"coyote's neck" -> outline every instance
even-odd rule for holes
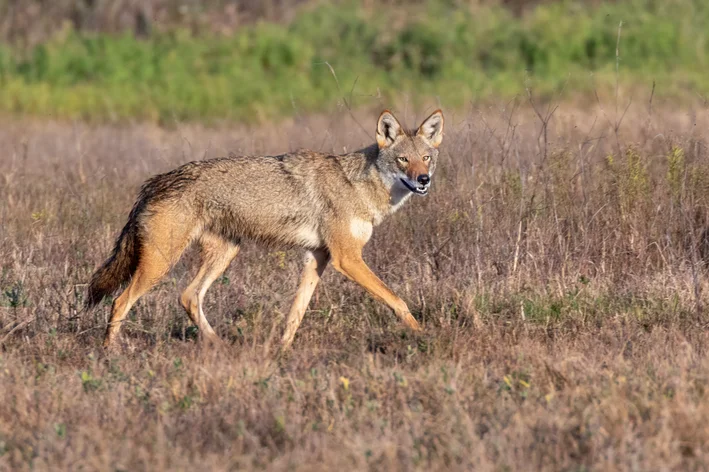
[[[364,181],[370,179],[373,171],[378,171],[377,161],[379,153],[378,146],[375,144],[355,152],[338,156],[338,159],[349,180],[352,182]]]
[[[397,178],[384,171],[379,164],[379,147],[375,144],[353,153],[339,156],[340,163],[351,183],[360,189],[362,198],[366,201],[371,213],[372,219],[375,225],[380,223],[383,217],[396,211],[411,195],[410,191],[398,183]]]

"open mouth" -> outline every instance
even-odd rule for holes
[[[406,179],[400,178],[401,182],[412,192],[420,195],[424,195],[428,194],[429,186],[414,186],[409,183]]]

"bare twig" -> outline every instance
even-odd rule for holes
[[[343,95],[342,90],[340,86],[339,80],[334,69],[328,61],[316,64],[323,64],[327,66],[335,80],[338,91],[342,97],[342,101],[350,116],[353,120],[363,132],[368,139],[371,134],[357,119],[354,114],[351,105],[352,98],[355,86],[358,80],[358,76],[354,82],[352,88],[350,92],[350,101],[348,102],[347,98]]]
[[[623,22],[622,19],[619,23],[617,38],[616,49],[616,78],[615,91],[616,113],[616,117],[618,112],[618,100],[619,78],[619,62],[620,58],[619,49]]]

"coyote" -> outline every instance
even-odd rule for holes
[[[94,306],[128,281],[128,286],[114,301],[103,344],[107,349],[115,341],[123,321],[133,304],[164,276],[194,240],[201,246],[201,265],[196,276],[180,296],[181,304],[205,340],[218,342],[218,337],[205,317],[202,306],[204,297],[211,284],[223,273],[238,253],[242,240],[254,240],[270,246],[303,248],[308,251],[299,287],[287,318],[282,347],[290,346],[326,265],[331,261],[335,269],[362,286],[376,299],[387,304],[408,327],[417,331],[421,329],[404,301],[394,294],[370,269],[362,259],[362,250],[383,218],[397,210],[412,194],[427,195],[443,135],[444,118],[441,110],[434,111],[416,130],[406,131],[390,111],[384,110],[379,117],[376,129],[376,143],[359,151],[342,155],[333,155],[304,150],[277,156],[231,156],[187,163],[169,172],[152,177],[145,183],[109,258],[93,275],[89,284],[87,308]]]

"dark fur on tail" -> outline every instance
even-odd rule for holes
[[[183,165],[169,172],[152,177],[142,186],[136,202],[130,213],[128,220],[116,242],[113,252],[103,265],[94,273],[89,284],[87,302],[85,308],[89,309],[101,302],[103,298],[111,295],[130,279],[136,270],[139,261],[141,244],[140,223],[140,218],[148,209],[149,204],[172,198],[179,195],[200,176],[200,169],[216,164],[217,160],[212,161],[192,162]]]
[[[85,308],[89,309],[101,302],[104,297],[111,296],[123,283],[127,282],[135,271],[139,260],[139,230],[138,217],[144,207],[139,200],[130,213],[129,219],[117,240],[112,254],[92,276],[89,285],[87,300]]]

